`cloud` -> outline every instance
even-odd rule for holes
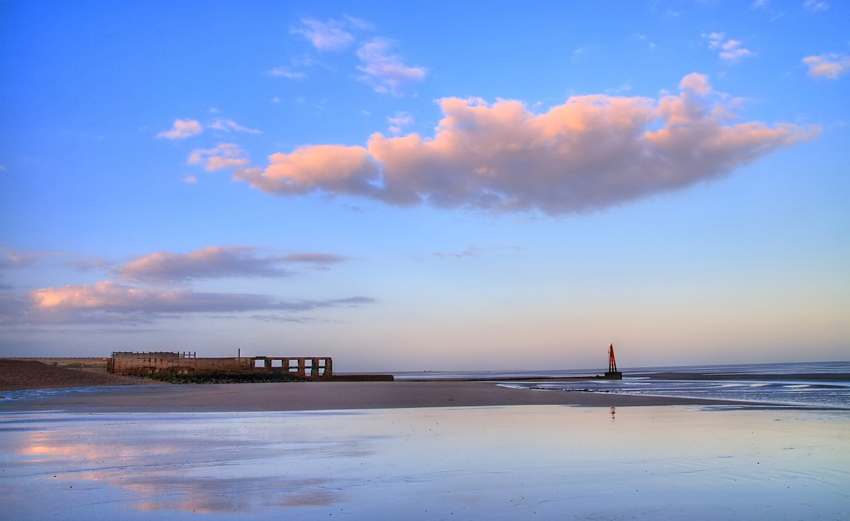
[[[187,254],[164,252],[156,252],[143,256],[112,270],[111,274],[120,277],[123,281],[142,282],[187,282],[193,280],[210,279],[230,277],[289,277],[293,272],[282,268],[281,264],[310,264],[320,267],[325,267],[347,261],[348,257],[326,253],[297,253],[280,256],[259,256],[256,248],[241,246],[226,247],[214,246],[196,250]]]
[[[31,266],[40,255],[34,254],[24,254],[18,253],[8,250],[0,250],[0,269],[21,268]]]
[[[814,11],[823,11],[828,10],[829,6],[827,2],[818,0],[805,0],[803,3],[803,7],[809,10]]]
[[[138,313],[234,312],[276,308],[271,298],[261,295],[206,293],[189,290],[163,290],[138,288],[120,284],[112,281],[105,281],[87,285],[72,285],[39,289],[30,293],[30,297],[36,310],[47,311],[94,310],[106,312]]]
[[[375,132],[364,146],[324,145],[303,146],[292,152],[271,154],[269,167],[235,169],[234,178],[274,195],[295,195],[315,192],[360,196],[396,205],[424,203],[443,208],[470,208],[497,211],[539,211],[554,215],[584,212],[683,188],[722,176],[773,151],[799,143],[815,135],[819,129],[780,123],[772,127],[760,122],[730,123],[735,107],[726,97],[714,94],[705,75],[690,74],[681,81],[679,94],[665,94],[658,99],[596,95],[574,97],[542,114],[533,113],[519,100],[499,100],[491,105],[480,99],[446,98],[440,101],[444,116],[433,138],[426,139],[414,133],[393,138]]]
[[[156,135],[157,138],[174,139],[183,139],[202,133],[204,129],[198,121],[188,119],[186,120],[176,119],[171,130],[161,132]]]
[[[83,260],[73,261],[67,264],[74,269],[82,273],[89,273],[89,272],[102,270],[113,267],[114,263],[110,261],[101,259],[89,259],[87,260]]]
[[[479,252],[477,246],[470,246],[465,250],[458,253],[444,253],[436,252],[432,254],[435,256],[441,258],[474,258],[479,256]]]
[[[254,134],[261,134],[263,133],[259,130],[248,128],[238,124],[232,120],[226,119],[217,119],[208,125],[209,128],[228,132],[232,131],[249,133]]]
[[[162,252],[157,252],[143,256],[113,270],[113,274],[129,281],[154,281],[183,282],[191,280],[231,277],[287,277],[293,273],[280,268],[281,257],[259,257],[255,248],[237,246],[233,247],[221,247],[215,246],[201,249],[186,254]]]
[[[193,176],[190,175],[183,178],[182,181],[187,184],[197,184],[199,181],[197,177]]]
[[[41,262],[45,259],[68,257],[69,255],[65,253],[49,252],[29,252],[25,253],[0,249],[0,270],[22,268],[30,267]]]
[[[121,281],[107,280],[88,285],[72,285],[44,288],[29,292],[0,290],[0,325],[57,324],[148,323],[161,318],[175,318],[192,313],[239,313],[265,311],[297,313],[323,308],[359,306],[376,302],[372,298],[361,296],[321,300],[305,299],[288,301],[265,295],[237,293],[215,293],[195,291],[181,287],[167,288],[167,284],[180,284],[198,280],[231,277],[285,277],[293,273],[281,267],[287,264],[309,264],[324,270],[330,265],[347,261],[348,257],[327,253],[296,253],[280,256],[259,256],[255,248],[238,246],[203,248],[187,254],[157,252],[139,258],[109,271],[110,275],[120,277]],[[91,268],[110,267],[105,262]]]
[[[244,156],[244,152],[238,145],[230,143],[221,143],[212,149],[197,149],[191,152],[188,161],[189,164],[204,164],[204,168],[208,171],[213,171],[232,168],[243,167],[249,164],[249,160]]]
[[[290,254],[279,258],[282,262],[297,263],[303,263],[324,266],[340,263],[349,260],[349,257],[334,254],[320,253],[300,253],[296,254]]]
[[[737,40],[725,40],[725,34],[717,32],[702,36],[709,40],[709,48],[715,50],[720,50],[719,55],[721,59],[731,62],[735,62],[744,58],[753,57],[758,54],[743,47],[742,42]]]
[[[345,22],[334,20],[330,20],[323,22],[313,19],[302,19],[300,26],[295,26],[290,29],[290,33],[302,36],[308,40],[318,51],[337,51],[342,50],[350,46],[354,41],[354,36],[346,30],[349,24]],[[361,21],[353,18],[348,21],[354,20]]]
[[[390,124],[389,131],[397,135],[403,131],[403,126],[413,124],[414,120],[410,114],[406,112],[400,111],[401,112],[396,112],[395,116],[387,119]]]
[[[802,62],[809,67],[808,75],[812,77],[816,77],[834,79],[838,79],[841,75],[850,70],[850,56],[842,54],[831,53],[817,56],[810,56],[803,58]]]
[[[381,93],[388,93],[396,96],[400,96],[408,84],[424,80],[428,70],[422,67],[410,67],[404,64],[402,59],[397,55],[389,53],[396,42],[383,38],[374,38],[358,47],[357,54],[363,65],[357,67],[363,74],[358,79],[368,85],[372,86],[375,91]]]
[[[235,174],[236,178],[248,181],[255,187],[267,192],[285,195],[304,194],[318,190],[322,190],[332,193],[363,195],[379,198],[383,188],[377,185],[379,170],[378,165],[367,149],[357,146],[331,145],[302,146],[289,154],[277,153],[270,156],[270,164],[264,171],[258,168],[238,169]]]
[[[680,83],[680,89],[685,92],[689,92],[698,96],[705,97],[711,94],[712,90],[707,77],[700,74],[693,73],[684,77]]]
[[[171,290],[140,288],[109,281],[105,281],[87,285],[74,285],[44,288],[28,293],[29,309],[21,305],[23,299],[7,297],[0,301],[0,323],[126,323],[147,322],[162,318],[175,318],[186,314],[205,313],[236,313],[266,311],[303,312],[322,308],[358,306],[373,303],[374,299],[359,296],[341,299],[282,301],[266,295],[195,292],[189,289]],[[3,305],[12,302],[16,307]]]
[[[281,66],[273,68],[269,71],[269,75],[273,76],[282,77],[290,79],[300,79],[305,77],[307,75],[303,72],[292,71],[288,68]]]

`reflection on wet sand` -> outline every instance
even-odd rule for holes
[[[284,515],[313,520],[339,514],[358,519],[431,519],[456,515],[493,519],[585,519],[595,516],[607,519],[620,516],[707,519],[730,516],[740,519],[795,519],[838,516],[847,510],[850,484],[850,444],[847,414],[839,412],[708,410],[693,407],[587,408],[535,406],[527,407],[419,409],[307,413],[96,414],[30,413],[1,416],[0,430],[4,449],[0,485],[7,497],[7,511],[17,519],[39,519],[49,517],[146,519],[163,512],[178,520],[201,512],[211,518],[236,513],[256,519],[276,519]],[[75,517],[67,507],[84,499],[87,516]]]
[[[330,481],[324,478],[285,479],[279,475],[291,470],[299,471],[299,465],[314,455],[336,458],[369,454],[355,438],[327,442],[295,439],[284,442],[263,442],[247,439],[216,424],[223,418],[201,415],[195,426],[200,432],[190,433],[188,440],[179,430],[162,429],[173,419],[165,417],[143,421],[95,423],[96,429],[84,420],[62,424],[73,428],[23,433],[18,455],[24,456],[22,462],[39,467],[63,468],[52,478],[69,482],[93,482],[129,492],[136,509],[143,511],[176,510],[199,513],[251,512],[257,508],[280,507],[327,506],[341,499],[340,491],[323,489]],[[258,476],[251,476],[251,467],[261,467],[271,458],[282,463],[271,475],[264,471]]]

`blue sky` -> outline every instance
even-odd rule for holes
[[[0,6],[0,226],[0,356],[107,356],[114,350],[192,350],[203,356],[257,355],[334,356],[338,370],[505,369],[586,368],[604,365],[606,346],[613,341],[623,366],[846,359],[850,342],[850,152],[850,35],[846,2],[602,1],[573,6],[563,2],[270,2],[3,2]]]

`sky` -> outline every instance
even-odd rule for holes
[[[0,11],[0,357],[109,356],[114,351],[193,351],[202,356],[333,356],[337,371],[553,369],[606,368],[608,344],[614,343],[621,369],[641,366],[848,360],[850,342],[850,5],[839,0],[673,1],[332,1],[38,2],[3,0]]]

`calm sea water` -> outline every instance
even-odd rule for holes
[[[621,381],[597,380],[562,382],[512,382],[501,385],[553,392],[587,392],[702,398],[754,402],[770,405],[788,405],[850,409],[850,362],[810,362],[805,363],[751,364],[637,368],[629,370],[623,368],[624,377]],[[601,374],[604,370],[579,370],[575,371],[429,373],[408,373],[397,375],[397,379],[460,378],[534,378]],[[670,380],[659,376],[668,373],[682,374],[682,379]],[[776,377],[769,380],[754,378],[753,375],[769,375]],[[711,379],[711,375],[724,375],[724,378]],[[803,377],[799,375],[818,375],[815,377]],[[693,380],[686,376],[693,375]]]

